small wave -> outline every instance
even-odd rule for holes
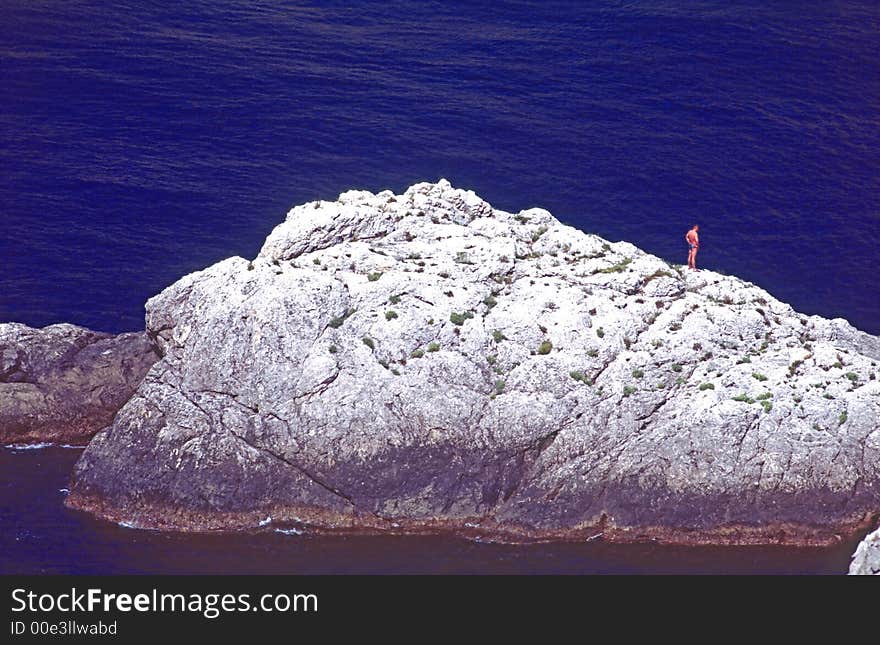
[[[268,516],[264,519],[258,522],[258,526],[261,527],[269,525],[272,521],[272,517]]]
[[[299,529],[293,528],[276,528],[274,532],[286,535],[303,535],[304,531]]]
[[[59,492],[65,495],[69,494],[69,489],[67,488],[60,488],[58,492]]]
[[[127,521],[119,521],[121,522],[117,522],[118,526],[129,529],[138,529],[138,528],[134,523]]]
[[[87,447],[87,445],[80,445],[66,444],[62,444],[58,447],[66,449],[83,449]]]
[[[8,444],[3,447],[7,449],[18,450],[35,450],[47,448],[53,446],[54,444],[50,442],[40,442],[42,443],[26,444]]]
[[[482,535],[471,535],[473,536],[464,535],[460,536],[464,539],[470,542],[477,544],[501,546],[515,546],[521,544],[521,543],[499,536],[494,536],[486,534]]]

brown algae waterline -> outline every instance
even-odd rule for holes
[[[852,552],[865,531],[831,547],[753,546],[684,546],[610,543],[602,540],[524,544],[504,544],[452,536],[340,535],[299,534],[299,528],[274,526],[271,521],[248,532],[213,534],[192,534],[137,530],[99,520],[64,507],[70,472],[82,450],[56,447],[37,449],[3,449],[0,453],[0,522],[4,527],[0,563],[1,573],[116,574],[134,573],[377,574],[758,574],[846,574]]]

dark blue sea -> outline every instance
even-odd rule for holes
[[[0,319],[39,326],[64,320],[111,332],[143,328],[143,302],[183,275],[234,254],[251,257],[292,205],[354,188],[402,190],[413,182],[445,177],[509,211],[541,205],[566,222],[612,240],[624,239],[673,262],[686,261],[683,235],[693,222],[701,225],[700,265],[750,279],[801,311],[846,319],[867,332],[880,333],[880,300],[877,287],[880,225],[880,4],[871,1],[807,2],[712,1],[474,2],[280,2],[209,0],[182,3],[0,0]],[[88,542],[92,524],[62,525]],[[18,493],[9,504],[27,504]]]

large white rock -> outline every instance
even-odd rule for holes
[[[94,440],[78,465],[69,503],[109,517],[174,528],[239,527],[267,514],[327,526],[403,531],[480,526],[486,533],[539,537],[575,537],[603,531],[608,538],[730,542],[827,542],[864,525],[880,508],[879,339],[857,331],[844,321],[801,315],[754,284],[706,270],[693,274],[624,242],[613,243],[562,224],[541,208],[508,214],[444,181],[414,185],[402,195],[349,191],[334,202],[312,202],[293,208],[252,261],[234,257],[185,277],[147,302],[147,329],[164,356],[109,430]]]

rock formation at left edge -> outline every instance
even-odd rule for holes
[[[100,430],[110,424],[119,408],[126,403],[158,356],[144,331],[115,335],[97,332],[70,324],[56,324],[37,329],[18,323],[2,323],[0,327],[0,443],[84,443]]]

